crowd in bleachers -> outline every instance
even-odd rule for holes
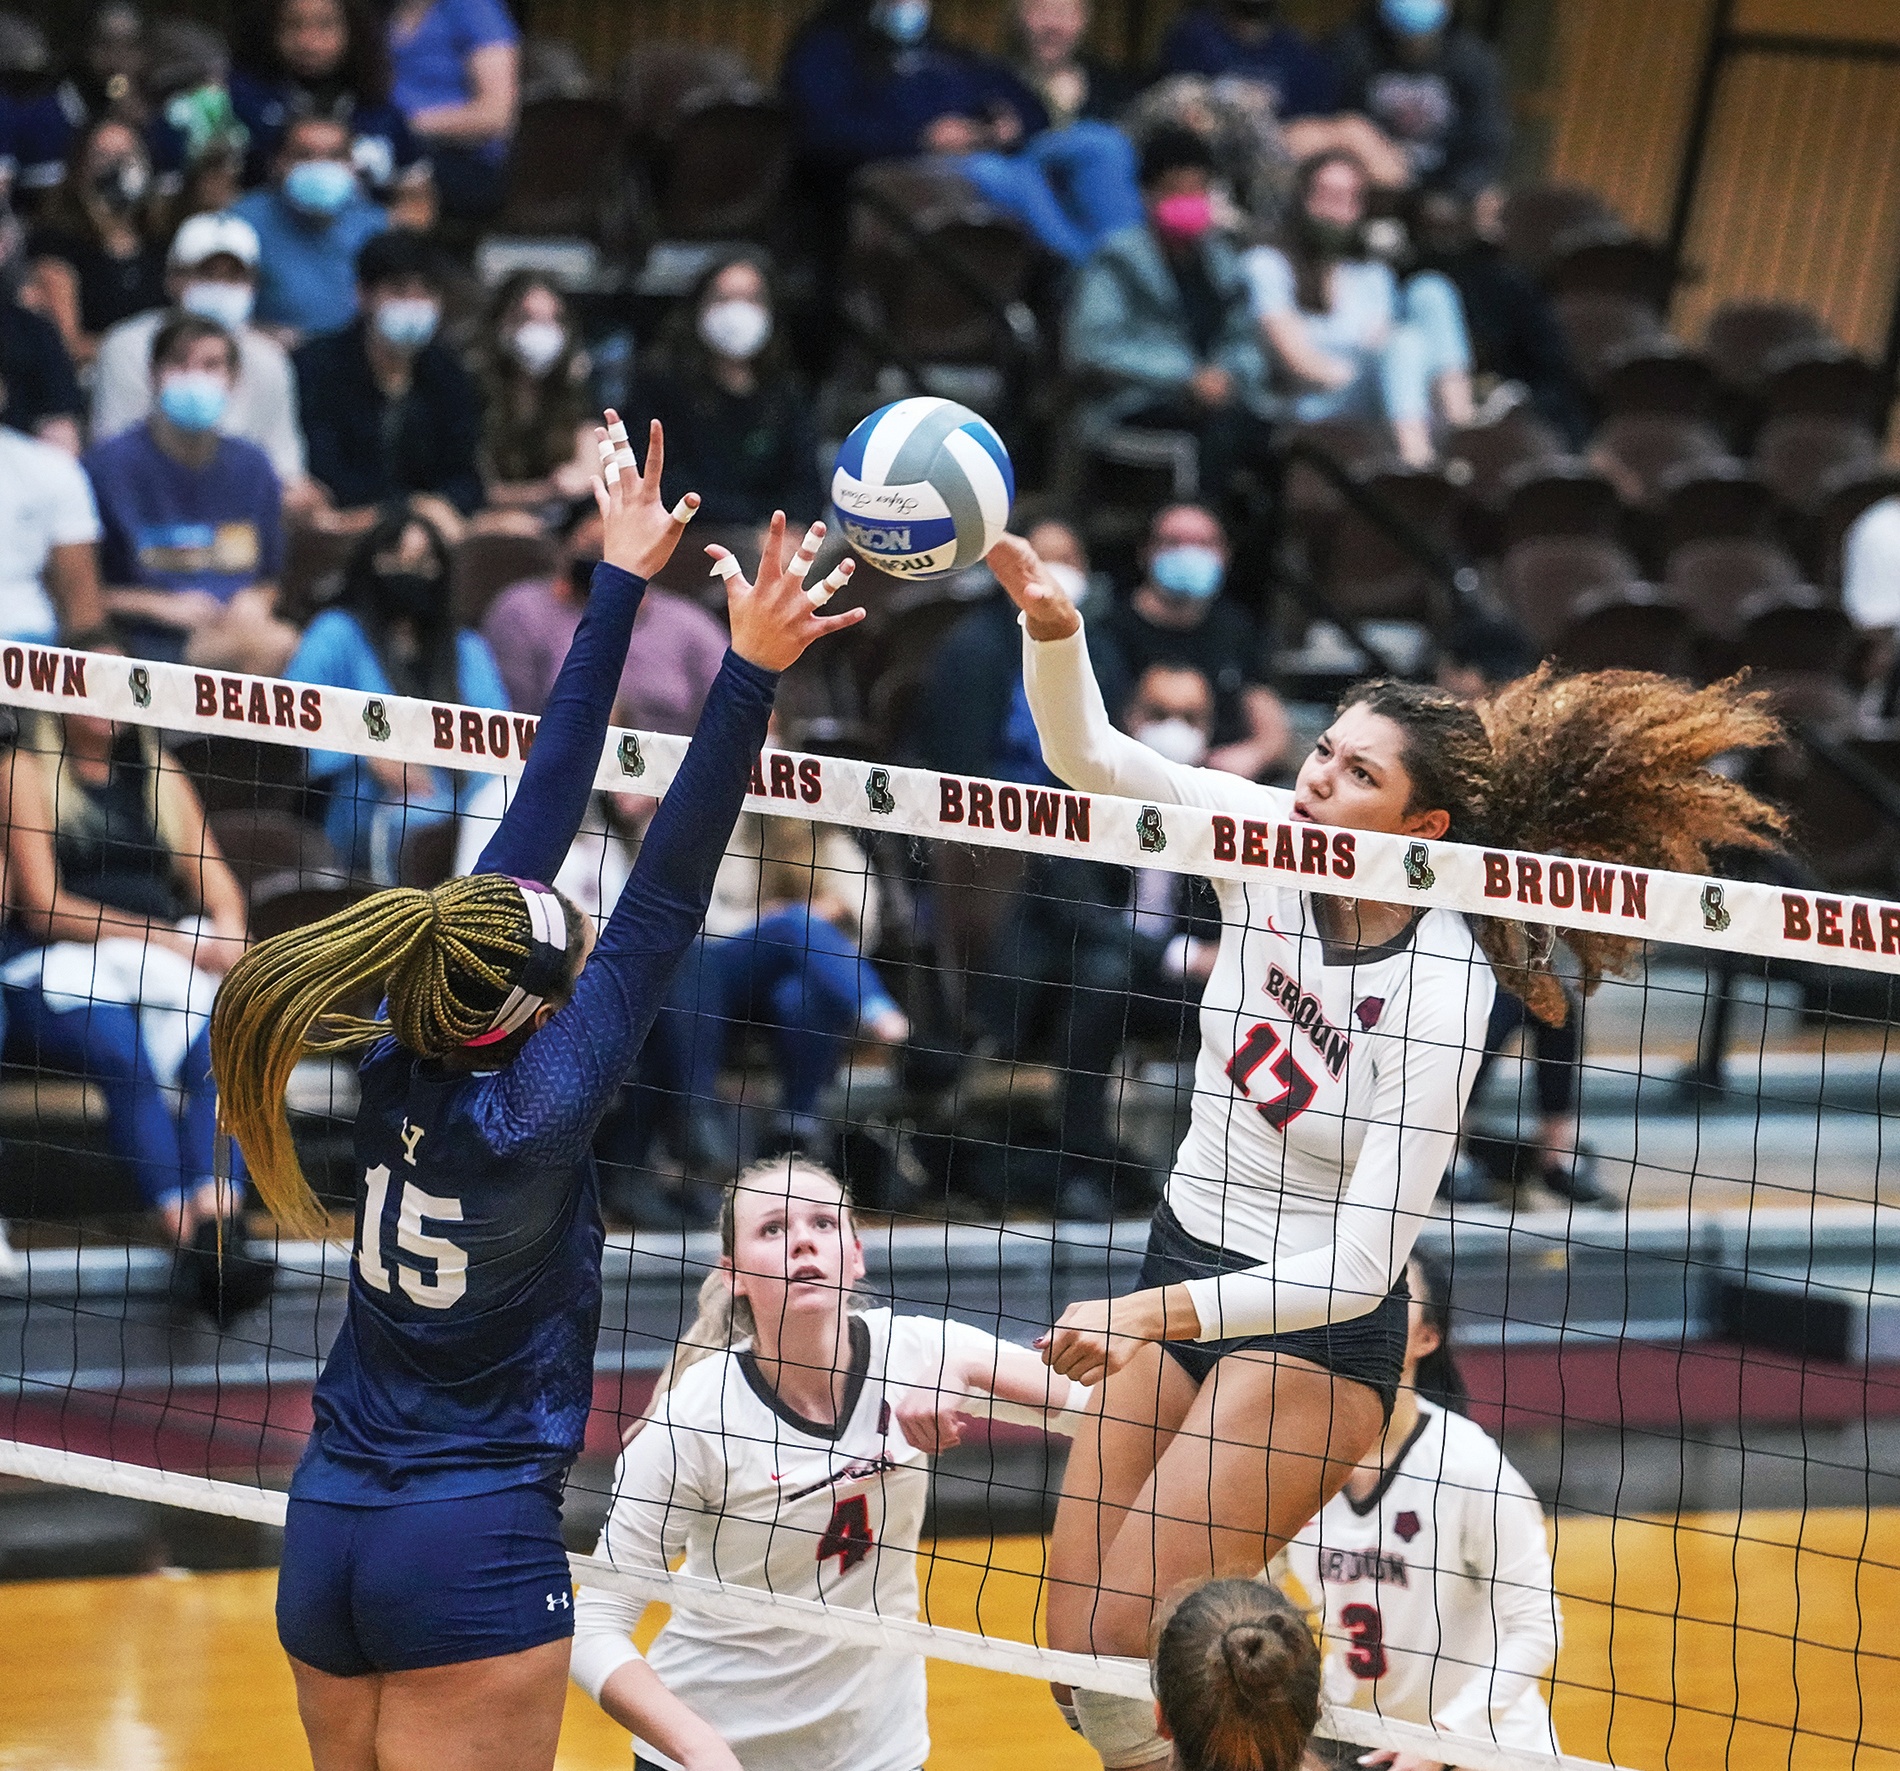
[[[1669,334],[1670,260],[1582,191],[1509,184],[1510,114],[1497,54],[1444,0],[1374,0],[1331,42],[1308,42],[1265,0],[1185,4],[1142,71],[1091,55],[1087,0],[1015,0],[1003,58],[947,41],[924,0],[831,0],[799,25],[779,71],[693,44],[641,44],[607,87],[560,44],[523,40],[501,0],[250,0],[227,42],[204,27],[102,0],[63,59],[28,20],[0,12],[0,633],[535,713],[576,625],[602,538],[589,487],[600,408],[665,423],[668,487],[702,494],[701,528],[745,558],[773,509],[818,516],[835,441],[881,400],[920,389],[968,400],[1000,425],[1018,462],[1025,533],[1084,601],[1108,703],[1164,753],[1269,780],[1297,765],[1301,712],[1365,669],[1391,667],[1473,689],[1534,662],[1769,672],[1802,717],[1851,727],[1863,703],[1890,716],[1900,585],[1900,485],[1880,463],[1885,388],[1805,310],[1747,304],[1718,311],[1699,347]],[[638,1224],[697,1222],[705,1194],[647,1170],[657,1130],[692,1177],[750,1147],[716,1089],[738,1023],[768,1028],[779,1137],[821,1138],[820,1101],[857,1036],[903,1052],[908,1087],[939,1086],[969,1050],[1056,1065],[1049,1201],[1080,1217],[1142,1202],[1110,1131],[1107,1082],[1130,1039],[1178,1053],[1208,956],[1204,910],[1178,879],[1088,866],[871,857],[851,838],[748,819],[707,932],[654,1042],[652,1082],[602,1134],[625,1180],[609,1200]],[[139,1136],[169,1071],[122,1026],[68,1051],[42,953],[72,933],[55,899],[106,905],[149,939],[200,916],[237,935],[336,903],[336,892],[442,878],[499,812],[498,782],[318,751],[295,782],[246,773],[202,743],[181,760],[69,727],[37,738],[66,794],[33,902],[11,887],[6,1059],[121,1078],[113,1135],[185,1236],[217,1212],[188,1097],[162,1163]],[[1026,781],[1045,780],[1008,607],[981,568],[944,586],[902,586],[861,571],[872,620],[780,694],[784,741]],[[644,604],[621,694],[626,724],[688,732],[722,653],[721,610],[685,548]],[[1574,1051],[1544,1056],[1531,1174],[1577,1200],[1596,1192],[1576,1145]],[[648,807],[605,797],[571,869],[574,896],[604,909]],[[1493,1182],[1463,1165],[1452,1190],[1480,1198]]]

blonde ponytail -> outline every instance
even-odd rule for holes
[[[450,880],[430,891],[399,889],[377,893],[357,906],[258,944],[235,963],[218,992],[211,1019],[211,1064],[218,1084],[220,1125],[238,1140],[260,1195],[282,1228],[296,1235],[323,1235],[329,1219],[302,1172],[290,1132],[284,1098],[293,1069],[304,1056],[347,1052],[393,1032],[405,1047],[423,1057],[442,1057],[485,1032],[530,953],[530,919],[518,885],[502,875],[484,874]],[[335,1011],[381,990],[388,995],[388,1020]]]

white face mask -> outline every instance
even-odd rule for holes
[[[705,308],[698,318],[698,333],[707,347],[719,355],[743,361],[756,356],[769,340],[773,326],[771,313],[762,303],[741,298],[716,301]]]
[[[247,324],[254,309],[255,288],[249,283],[206,279],[186,283],[180,293],[179,304],[186,311],[214,321],[234,332]]]
[[[1207,738],[1200,728],[1184,718],[1174,716],[1163,720],[1150,722],[1136,728],[1133,735],[1137,740],[1170,762],[1188,766],[1199,766],[1205,759],[1208,749]]]
[[[537,378],[544,376],[559,358],[566,346],[566,331],[557,321],[531,320],[521,323],[508,340],[510,351],[528,374]]]

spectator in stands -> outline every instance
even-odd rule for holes
[[[1470,199],[1502,185],[1510,142],[1508,101],[1498,57],[1476,31],[1454,21],[1451,0],[1370,0],[1362,16],[1339,33],[1331,48],[1340,71],[1343,108],[1363,113],[1407,154],[1417,184],[1451,189]]]
[[[1536,411],[1576,449],[1585,447],[1594,424],[1589,401],[1552,301],[1540,283],[1505,254],[1498,243],[1479,230],[1477,205],[1452,190],[1429,190],[1418,193],[1411,227],[1421,269],[1442,273],[1455,287],[1462,304],[1475,376],[1521,388]]]
[[[1294,416],[1306,422],[1348,416],[1388,421],[1402,459],[1415,466],[1434,460],[1433,409],[1448,423],[1468,423],[1473,412],[1469,345],[1457,289],[1441,274],[1421,271],[1400,288],[1389,266],[1367,254],[1363,241],[1368,181],[1362,165],[1350,154],[1332,152],[1305,163],[1300,172],[1287,247],[1258,246],[1243,260],[1261,330],[1276,365],[1293,389]]]
[[[385,210],[362,193],[351,162],[352,144],[347,126],[331,117],[315,116],[294,119],[287,127],[275,159],[272,186],[247,193],[233,209],[256,230],[262,247],[256,322],[276,331],[286,346],[347,326],[357,312],[356,260],[363,246],[389,226]]]
[[[124,629],[131,650],[141,656],[217,664],[269,673],[282,664],[296,636],[275,618],[275,586],[283,565],[282,490],[268,458],[255,444],[218,432],[239,374],[238,344],[215,320],[183,311],[166,318],[153,335],[150,359],[154,409],[142,423],[91,448],[83,459],[101,508],[106,603]]]
[[[366,0],[267,0],[245,12],[230,88],[233,109],[248,133],[246,182],[263,183],[290,123],[303,115],[327,117],[344,123],[351,136],[350,161],[365,192],[388,209],[393,225],[427,228],[434,219],[434,178],[423,148],[390,98],[391,72],[383,33]]]
[[[1863,671],[1875,687],[1871,711],[1881,718],[1891,718],[1900,694],[1896,693],[1896,664],[1900,664],[1900,516],[1900,497],[1890,496],[1875,501],[1851,523],[1842,541],[1842,601],[1848,615],[1867,637]]]
[[[27,241],[28,272],[22,298],[54,323],[75,363],[90,364],[100,335],[115,323],[163,302],[163,256],[152,199],[152,167],[144,142],[131,125],[108,117],[90,125],[71,146],[65,177]]]
[[[218,428],[222,434],[243,438],[265,451],[293,508],[307,501],[304,447],[298,421],[295,383],[288,357],[276,340],[250,324],[257,284],[259,244],[254,228],[235,215],[193,215],[178,229],[169,251],[166,290],[172,304],[120,322],[101,341],[94,368],[91,425],[94,442],[103,442],[144,420],[153,409],[152,342],[169,313],[184,311],[216,321],[235,337],[239,352],[239,374]]]
[[[1092,0],[1016,0],[1011,35],[1011,63],[1020,80],[1038,96],[1054,130],[1081,120],[1113,122],[1135,94],[1136,83],[1123,71],[1089,54],[1083,46],[1090,23]]]
[[[1105,646],[1112,646],[1128,679],[1139,680],[1156,664],[1195,669],[1213,686],[1215,700],[1209,752],[1195,761],[1256,780],[1267,778],[1287,765],[1292,736],[1285,707],[1263,679],[1264,641],[1254,621],[1236,602],[1220,595],[1230,559],[1226,536],[1218,517],[1203,505],[1179,504],[1162,509],[1153,520],[1143,555],[1143,577],[1130,596],[1111,610],[1103,630]]]
[[[122,120],[141,130],[151,118],[145,85],[148,59],[147,28],[142,10],[129,0],[100,0],[91,7],[81,38],[80,56],[69,65],[58,89],[60,108],[75,133],[108,116]]]
[[[668,484],[702,494],[701,523],[754,526],[768,521],[782,507],[795,521],[818,515],[826,501],[819,475],[811,396],[792,363],[778,320],[776,291],[762,258],[748,248],[710,267],[671,321],[657,349],[652,374],[636,388],[636,401],[665,425]]]
[[[270,1286],[271,1264],[241,1249],[240,1190],[216,1182],[213,1157],[216,1107],[208,1060],[208,1016],[219,978],[244,949],[247,927],[243,890],[224,861],[196,792],[149,728],[121,726],[91,715],[26,716],[21,742],[0,755],[0,840],[4,841],[11,918],[0,976],[5,988],[8,1057],[36,1068],[81,1076],[104,1089],[111,1148],[129,1168],[206,1311],[223,1319],[260,1300]]]
[[[61,104],[50,46],[43,28],[17,12],[0,13],[0,147],[12,169],[12,196],[17,206],[28,211],[64,178],[66,152],[73,126]]]
[[[490,300],[474,355],[485,406],[481,464],[491,505],[532,510],[557,519],[576,500],[587,499],[598,461],[589,402],[589,362],[562,294],[543,273],[524,270],[505,278]]]
[[[101,533],[97,508],[87,476],[69,452],[32,436],[14,424],[10,387],[0,381],[0,639],[52,641],[61,634],[82,636],[98,629],[105,617],[98,581],[97,546]]]
[[[1184,73],[1243,80],[1265,89],[1271,98],[1272,111],[1281,119],[1329,116],[1341,109],[1339,74],[1331,58],[1279,19],[1279,0],[1221,0],[1188,8],[1173,23],[1163,41],[1157,64],[1162,75]]]
[[[490,606],[482,622],[482,634],[498,664],[512,709],[539,715],[587,604],[593,570],[603,556],[603,522],[591,500],[582,508],[564,539],[562,565],[554,579],[528,581],[506,589]],[[693,730],[728,643],[721,623],[694,602],[656,586],[649,586],[637,615],[618,697],[626,722],[644,730],[688,734]]]
[[[1271,407],[1264,350],[1251,316],[1249,289],[1238,252],[1213,226],[1211,149],[1191,131],[1162,129],[1150,136],[1141,154],[1141,185],[1147,221],[1111,236],[1083,269],[1071,300],[1067,330],[1067,361],[1095,390],[1078,411],[1078,433],[1089,442],[1119,424],[1187,430],[1198,439],[1201,487],[1211,497],[1223,496],[1238,464],[1264,449]]]
[[[442,313],[444,275],[440,256],[428,238],[400,229],[372,238],[357,255],[356,274],[361,312],[341,330],[309,341],[294,354],[310,473],[324,487],[347,521],[366,524],[374,507],[407,494],[435,493],[465,515],[481,506],[484,494],[478,466],[483,414],[478,386],[453,352],[436,337]]]
[[[59,447],[76,457],[81,451],[80,421],[84,403],[74,367],[58,329],[48,319],[21,306],[16,299],[0,297],[0,377],[7,389],[6,423]]]
[[[429,153],[442,207],[446,215],[469,223],[486,219],[500,207],[505,191],[506,161],[518,118],[520,33],[502,0],[398,0],[389,13],[387,40],[394,72],[393,100]]]
[[[289,678],[387,695],[413,696],[477,707],[507,708],[507,693],[489,646],[477,633],[457,628],[450,591],[448,546],[433,525],[414,511],[399,510],[380,519],[351,552],[338,602],[317,614],[283,673]],[[384,886],[398,882],[404,837],[460,811],[487,777],[320,750],[310,756],[311,777],[331,793],[325,828],[337,852],[353,870]]]

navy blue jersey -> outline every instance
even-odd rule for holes
[[[633,874],[570,999],[502,1070],[469,1075],[417,1057],[387,1038],[364,1058],[354,1146],[361,1176],[347,1316],[316,1386],[314,1431],[291,1488],[295,1497],[359,1505],[443,1499],[562,1477],[583,1443],[598,1326],[602,1237],[591,1145],[597,1123],[631,1069],[680,958],[698,930],[764,734],[777,678],[728,652],[680,772],[651,824]],[[545,712],[518,793],[476,869],[548,881],[572,842],[589,794],[643,582],[604,566]]]

